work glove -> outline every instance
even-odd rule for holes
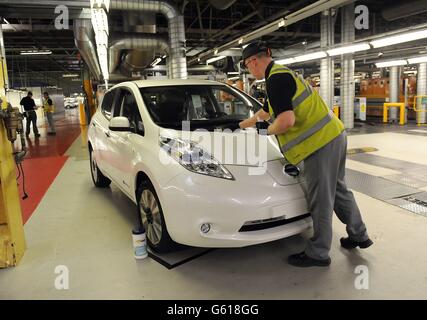
[[[267,129],[270,124],[268,122],[264,121],[258,121],[257,123],[256,121],[256,126],[258,134],[263,135],[268,135],[267,130]]]

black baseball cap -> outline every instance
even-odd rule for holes
[[[251,43],[244,48],[242,54],[242,60],[243,62],[248,58],[259,53],[265,53],[270,56],[271,56],[271,51],[263,41],[257,41]]]

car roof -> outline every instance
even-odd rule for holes
[[[216,81],[207,80],[191,79],[166,79],[164,80],[142,80],[130,81],[136,84],[139,88],[148,87],[169,86],[190,85],[220,85],[224,84]]]

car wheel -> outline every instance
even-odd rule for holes
[[[139,185],[137,192],[137,201],[138,213],[145,230],[147,242],[150,247],[157,252],[162,253],[169,252],[176,248],[176,243],[171,238],[168,232],[160,202],[152,184],[148,181],[144,181]]]
[[[99,169],[97,165],[95,157],[93,155],[93,151],[94,150],[90,149],[90,160],[91,174],[94,185],[99,188],[105,188],[109,186],[111,182],[110,178],[105,177]]]

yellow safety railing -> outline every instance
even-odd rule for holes
[[[419,109],[417,107],[417,103],[418,99],[427,98],[427,95],[416,95],[418,96],[414,96],[414,101],[413,105],[414,107],[414,111],[417,113],[416,116],[417,125],[419,126],[423,125],[427,125],[427,123],[420,123],[419,120],[420,116],[419,118],[418,113],[423,112],[427,112],[427,107],[425,110]]]
[[[404,125],[405,123],[405,104],[403,103],[384,103],[383,108],[383,122],[386,123],[388,122],[388,108],[391,107],[399,107],[400,109],[400,116],[399,123],[400,125]]]

